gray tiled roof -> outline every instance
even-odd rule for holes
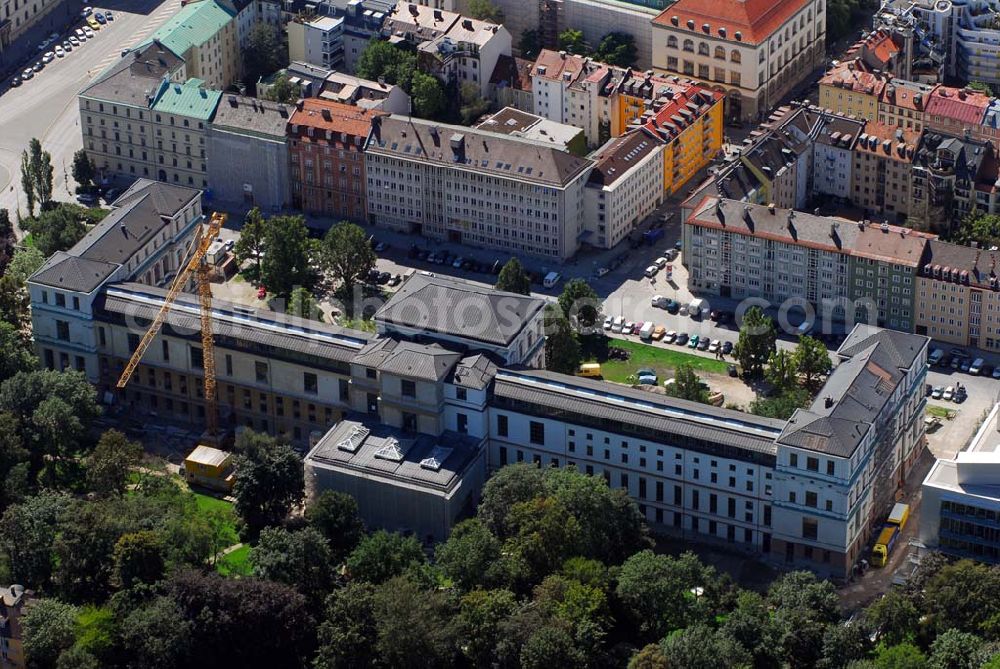
[[[385,338],[380,338],[367,346],[352,360],[356,364],[375,368],[382,372],[397,376],[433,381],[441,381],[451,373],[462,354],[445,348],[439,344],[424,344]]]
[[[372,123],[372,132],[366,150],[375,153],[392,155],[399,158],[470,170],[510,179],[559,187],[565,186],[591,166],[592,162],[541,142],[462,126],[451,126],[399,115],[390,115]],[[453,145],[461,147],[454,151]]]
[[[874,344],[878,344],[883,351],[889,355],[893,365],[899,368],[909,368],[920,353],[928,344],[929,340],[925,336],[887,329],[865,324],[857,324],[838,349],[838,354],[845,357],[852,356]]]
[[[459,433],[445,432],[438,437],[404,433],[380,423],[367,423],[354,419],[345,419],[329,430],[306,457],[307,464],[318,467],[354,470],[361,476],[384,478],[404,485],[421,487],[435,491],[448,492],[456,486],[471,463],[480,455],[481,441]],[[396,441],[403,456],[400,462],[376,457],[376,452],[390,444],[392,439]],[[437,446],[449,449],[438,470],[421,465],[421,461],[431,456]],[[339,447],[340,443],[348,439],[357,427],[367,430],[368,434],[356,439],[351,447],[354,451]]]
[[[380,308],[375,317],[378,322],[451,335],[465,339],[496,345],[506,345],[512,342],[525,326],[543,307],[544,301],[537,298],[502,291],[453,278],[416,273],[407,279],[389,301]]]
[[[349,362],[374,336],[363,332],[263,309],[256,309],[216,299],[213,302],[213,332],[218,337],[230,337],[246,343],[272,347],[272,355],[280,357],[280,351],[292,351],[338,362]],[[121,283],[108,286],[98,311],[114,316],[128,316],[143,327],[161,308],[166,289],[131,283]],[[200,331],[200,307],[197,295],[181,293],[166,318],[165,332],[174,328],[186,334]]]
[[[455,368],[454,372],[449,382],[454,385],[479,390],[485,389],[491,383],[497,372],[497,366],[486,354],[475,354],[463,358]]]
[[[76,292],[89,293],[97,288],[114,273],[118,266],[110,263],[75,257],[61,251],[52,255],[30,278],[31,282]]]
[[[642,427],[672,435],[702,440],[756,453],[772,455],[776,453],[775,439],[780,433],[785,422],[670,397],[606,382],[540,371],[517,371],[499,370],[494,385],[494,396],[563,412],[574,412],[607,422]]]
[[[184,62],[158,41],[154,41],[146,45],[128,53],[98,76],[94,81],[81,91],[81,95],[91,98],[148,108],[150,96],[154,96],[163,78],[171,76]]]
[[[274,136],[284,140],[288,123],[294,108],[293,106],[237,95],[225,94],[216,109],[215,115],[210,124],[216,128],[225,128],[237,131],[245,131]]]

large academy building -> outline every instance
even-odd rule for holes
[[[375,313],[376,333],[372,334],[216,300],[213,311],[221,421],[228,426],[251,426],[312,447],[305,464],[316,485],[348,491],[360,500],[362,514],[373,526],[411,530],[423,539],[441,540],[456,521],[473,510],[487,472],[522,460],[544,466],[574,466],[628,492],[655,531],[726,544],[773,562],[845,578],[888,511],[892,498],[922,446],[927,337],[858,325],[838,351],[839,363],[814,403],[785,422],[679,400],[624,386],[544,371],[543,300],[488,289],[456,279],[417,272]],[[46,367],[82,369],[108,401],[117,377],[167,292],[162,287],[178,264],[202,215],[198,190],[141,180],[117,201],[110,216],[68,252],[53,257],[29,280],[36,347]],[[140,420],[197,423],[203,420],[202,367],[197,298],[183,295],[124,393],[113,402]]]

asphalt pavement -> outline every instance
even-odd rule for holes
[[[111,10],[115,19],[96,32],[95,36],[62,58],[57,58],[19,87],[11,88],[9,78],[0,84],[0,165],[0,206],[13,212],[25,206],[19,176],[21,154],[32,137],[40,138],[44,149],[51,154],[54,168],[54,197],[58,200],[72,200],[75,185],[70,174],[73,154],[82,147],[77,96],[80,90],[120,56],[123,49],[130,48],[146,39],[168,18],[180,8],[180,0],[117,0],[94,6],[97,11]],[[61,34],[60,43],[69,36],[69,32]]]

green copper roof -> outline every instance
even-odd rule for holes
[[[177,56],[182,57],[193,46],[201,45],[212,37],[235,17],[234,13],[214,0],[201,0],[188,4],[165,23],[151,36],[150,40],[159,40]]]
[[[208,120],[213,115],[221,98],[222,92],[203,88],[204,81],[194,78],[183,83],[163,82],[152,108],[158,112],[181,115],[201,120]]]

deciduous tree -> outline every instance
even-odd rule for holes
[[[602,303],[596,292],[583,278],[574,278],[567,282],[558,300],[560,308],[575,330],[583,334],[589,334],[602,318]]]
[[[243,59],[245,75],[250,83],[255,84],[262,77],[270,74],[280,69],[288,64],[288,50],[282,42],[278,29],[268,23],[257,22],[249,32],[246,46],[243,50]]]
[[[529,295],[531,291],[531,284],[530,279],[518,259],[512,257],[503,267],[499,273],[495,287],[497,290],[525,295]]]
[[[552,305],[546,305],[544,318],[545,332],[545,357],[546,369],[565,374],[574,374],[579,367],[582,357],[580,344],[575,335],[569,321],[563,314],[559,308]]]
[[[586,42],[582,31],[574,29],[567,29],[558,34],[558,43],[560,51],[566,51],[569,53],[579,55],[587,55],[591,52]]]
[[[253,568],[253,574],[259,578],[286,584],[294,587],[308,599],[319,605],[332,587],[334,574],[332,556],[325,538],[319,531],[311,527],[293,531],[280,527],[268,527],[261,530],[257,544],[252,547],[249,560]]]
[[[341,295],[348,299],[352,296],[355,285],[364,281],[369,272],[374,269],[377,257],[363,229],[356,224],[344,221],[333,226],[324,237],[322,255],[324,270],[328,276],[338,282]]]
[[[88,487],[92,491],[104,496],[120,495],[125,492],[129,471],[140,462],[142,455],[142,447],[139,443],[129,441],[124,434],[113,429],[104,432],[93,450],[87,457],[85,463]]]
[[[79,149],[73,155],[71,171],[73,178],[78,183],[77,192],[84,192],[93,188],[95,179],[97,175],[96,167],[84,149]]]
[[[160,537],[156,532],[146,530],[123,534],[115,544],[113,553],[114,561],[114,582],[119,588],[127,589],[139,584],[154,584],[163,577],[165,570],[164,546]]]
[[[473,18],[498,24],[504,23],[504,13],[488,0],[469,0],[467,14]]]
[[[25,655],[29,666],[44,668],[55,667],[60,654],[72,646],[75,639],[77,608],[56,599],[37,599],[25,610],[21,620],[23,635],[22,641]]]
[[[325,538],[329,546],[334,561],[340,561],[355,548],[364,535],[364,524],[359,515],[357,501],[347,493],[327,490],[314,497],[305,512],[305,517],[310,526],[319,531]]]
[[[326,615],[318,629],[318,649],[313,665],[314,669],[346,668],[359,669],[378,666],[376,646],[378,638],[378,630],[375,607],[375,586],[366,582],[352,582],[330,594],[326,601]]]
[[[500,584],[503,577],[498,571],[501,555],[501,544],[479,519],[468,519],[455,526],[446,541],[438,545],[436,551],[436,563],[445,575],[452,579],[461,590],[468,591],[477,587],[488,588]]]
[[[434,119],[439,117],[445,109],[447,102],[444,87],[438,79],[431,75],[418,70],[411,74],[411,94],[414,115],[426,119]]]
[[[255,278],[260,281],[262,272],[261,261],[266,250],[265,239],[265,220],[259,208],[255,207],[246,214],[243,225],[240,230],[240,235],[233,248],[234,254],[238,263],[242,264],[249,261],[254,262]]]
[[[270,292],[281,297],[288,297],[293,289],[300,286],[310,288],[315,280],[315,275],[311,265],[313,245],[310,240],[304,218],[300,216],[279,215],[267,219],[264,229],[263,244],[266,252],[260,266],[262,282]]]
[[[352,580],[379,584],[402,574],[411,568],[421,566],[426,559],[419,541],[414,537],[379,530],[362,539],[347,558],[348,574]]]
[[[797,386],[798,368],[792,354],[783,350],[776,350],[771,353],[765,373],[765,378],[775,389],[778,394]]]
[[[773,320],[766,316],[758,306],[752,306],[745,312],[740,328],[738,341],[735,347],[734,354],[745,373],[757,378],[762,374],[764,367],[770,356],[776,349],[776,332]]]
[[[621,67],[630,67],[634,65],[637,55],[637,50],[634,37],[629,34],[621,32],[610,32],[603,37],[593,55],[594,59],[600,62]]]
[[[280,523],[288,514],[292,507],[302,501],[304,494],[304,474],[301,460],[291,447],[268,436],[247,430],[238,440],[233,492],[236,511],[246,524],[250,536],[255,537],[263,527]]]
[[[708,403],[708,392],[702,380],[695,372],[693,367],[688,364],[681,364],[675,369],[674,383],[666,386],[666,393],[671,396],[691,401],[703,403]]]
[[[800,336],[798,343],[793,355],[794,362],[798,372],[804,376],[807,388],[812,388],[818,378],[829,373],[832,368],[832,362],[826,347],[820,340],[807,336]]]

